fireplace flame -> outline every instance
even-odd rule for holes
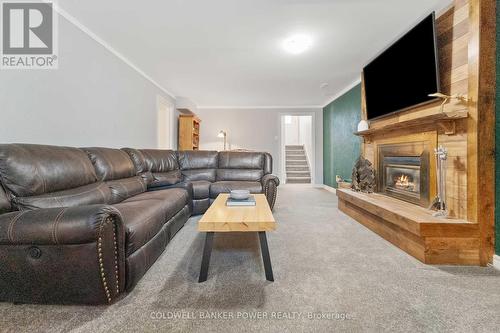
[[[391,186],[397,189],[405,191],[414,192],[419,192],[418,184],[417,184],[412,176],[407,174],[402,173],[401,175],[400,173],[397,177],[395,173]]]
[[[407,186],[414,185],[409,181],[409,177],[406,175],[400,175],[396,180],[396,186],[405,187],[409,187]]]

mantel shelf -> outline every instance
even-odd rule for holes
[[[435,124],[438,127],[442,128],[446,134],[451,135],[455,133],[455,120],[464,119],[468,117],[468,110],[457,110],[459,111],[447,112],[442,112],[422,117],[400,121],[377,127],[374,127],[364,131],[354,132],[355,135],[363,137],[368,137],[372,135],[381,133],[397,129],[429,125]]]

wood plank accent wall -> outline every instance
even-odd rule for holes
[[[481,265],[486,265],[492,261],[494,250],[494,216],[495,194],[495,95],[496,83],[495,78],[496,72],[495,51],[496,17],[496,0],[471,0],[469,8],[470,12],[469,30],[470,38],[468,51],[469,89],[468,148],[468,182],[469,186],[468,193],[468,220],[478,222],[480,237],[480,257]]]
[[[436,23],[440,70],[440,78],[443,94],[460,94],[468,96],[469,82],[468,57],[469,50],[470,28],[469,9],[470,5],[468,0],[456,0],[452,6],[437,18]],[[415,131],[420,132],[432,130],[437,131],[437,145],[443,145],[448,149],[447,178],[447,198],[448,208],[451,216],[462,219],[468,219],[467,211],[468,207],[467,189],[468,151],[467,145],[468,139],[468,119],[456,121],[456,131],[454,135],[446,135],[444,129],[436,129],[434,125],[422,128],[416,128]],[[386,125],[441,112],[440,102],[408,110],[389,117],[371,122],[370,128],[382,127]],[[377,136],[373,136],[373,143],[364,142],[362,150],[366,158],[375,161]],[[449,112],[469,109],[467,104],[459,101],[452,101],[445,105],[444,111]],[[397,138],[408,134],[408,129],[404,129],[381,133],[379,139],[390,137]],[[363,92],[362,97],[362,117],[366,120],[366,109]]]
[[[485,265],[492,260],[494,245],[494,175],[495,83],[495,52],[496,0],[455,0],[452,6],[437,18],[437,33],[439,56],[441,92],[447,94],[460,94],[467,97],[466,101],[452,100],[444,106],[444,112],[467,111],[470,117],[455,121],[455,131],[452,135],[446,134],[446,130],[435,124],[427,124],[421,127],[384,130],[377,132],[362,144],[362,154],[372,162],[376,161],[377,147],[377,140],[392,138],[395,142],[399,138],[403,139],[405,135],[430,131],[437,131],[437,145],[442,145],[448,149],[447,176],[447,200],[450,216],[457,218],[479,223],[481,239],[481,264]],[[441,113],[440,101],[436,103],[414,108],[381,119],[370,121],[370,129],[383,129],[389,125]],[[364,87],[362,78],[362,119],[366,119],[366,104],[364,98]]]

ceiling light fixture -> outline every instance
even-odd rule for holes
[[[299,54],[304,52],[309,49],[312,45],[312,40],[310,36],[303,34],[297,34],[289,37],[284,40],[283,44],[283,48],[288,52],[292,54]]]

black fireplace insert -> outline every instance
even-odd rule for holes
[[[398,146],[384,147],[379,150],[379,161],[378,176],[379,192],[403,200],[422,206],[427,206],[429,203],[429,154],[427,150],[417,156],[405,155],[404,151],[398,150]]]

